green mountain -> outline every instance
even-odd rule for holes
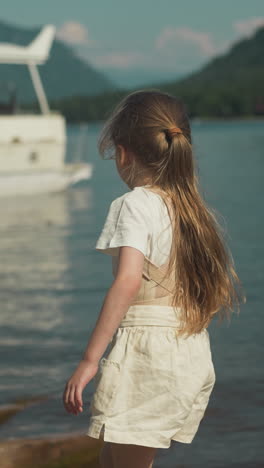
[[[118,87],[101,72],[99,72],[90,65],[79,58],[70,47],[63,42],[55,39],[50,52],[50,57],[46,63],[39,66],[39,70],[48,99],[56,99],[68,96],[81,95],[92,95],[101,93],[107,90],[114,90]],[[34,91],[27,67],[23,65],[12,65],[0,64],[0,83],[15,83],[17,88],[18,98],[19,102],[26,102],[35,101],[36,97]],[[42,27],[26,29],[0,21],[0,42],[7,42],[22,45],[28,45],[37,35]]]
[[[226,54],[213,58],[210,62],[200,69],[183,79],[177,81],[161,84],[159,88],[175,95],[181,95],[186,101],[192,115],[224,116],[241,115],[264,114],[264,26],[257,30],[252,38],[243,39],[235,43]]]
[[[155,84],[154,88],[179,96],[183,98],[187,106],[189,117],[235,117],[259,115],[264,115],[264,27],[260,27],[252,37],[235,42],[228,52],[211,60],[200,69],[184,78],[164,83]],[[92,120],[104,120],[118,100],[135,89],[129,89],[125,91],[109,92],[91,97],[81,96],[54,102],[54,106],[65,114],[69,121]],[[152,84],[148,87],[153,88]]]

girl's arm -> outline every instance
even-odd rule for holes
[[[141,285],[144,257],[143,253],[136,249],[129,247],[120,247],[119,262],[116,277],[106,295],[99,315],[95,326],[83,356],[83,359],[89,362],[98,363],[106,348],[112,338],[122,319],[126,313],[130,304],[136,295]]]
[[[89,340],[82,358],[77,368],[67,383],[64,391],[63,398],[64,405],[67,411],[76,414],[82,410],[82,392],[84,388],[97,372],[98,368],[98,362],[106,349],[134,297],[136,296],[141,284],[144,260],[144,256],[142,252],[132,247],[125,246],[119,248],[119,261],[116,276],[104,299],[103,304],[94,329]]]

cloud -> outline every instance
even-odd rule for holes
[[[235,21],[233,25],[234,30],[239,34],[243,36],[250,36],[254,33],[256,29],[262,26],[264,26],[264,17],[252,17],[247,19]]]
[[[188,68],[190,59],[198,64],[200,60],[214,55],[217,51],[210,34],[195,31],[187,27],[175,28],[168,26],[161,31],[154,44],[154,49],[148,52],[134,51],[121,52],[117,51],[93,57],[93,65],[100,67],[110,67],[124,69],[128,69],[137,66],[142,66],[145,68],[152,68],[172,66],[171,58],[167,55],[172,55],[183,68]],[[200,54],[197,54],[197,45],[200,52]],[[186,48],[189,44],[189,49],[186,53]],[[169,50],[173,54],[166,54]],[[174,48],[171,50],[171,45]]]
[[[87,28],[79,22],[73,21],[67,21],[58,30],[57,35],[59,38],[71,44],[82,46],[81,57],[92,62],[94,66],[101,68],[112,68],[128,70],[134,67],[149,69],[155,69],[159,68],[163,70],[168,69],[187,73],[193,69],[198,67],[211,58],[220,54],[226,53],[232,45],[232,39],[224,39],[217,43],[214,36],[209,32],[203,31],[199,31],[187,26],[177,27],[167,26],[162,29],[154,41],[152,49],[146,50],[109,50],[109,45],[105,45],[91,39]],[[232,27],[236,34],[236,38],[252,34],[254,30],[264,24],[264,17],[253,17],[246,19],[233,21]]]
[[[94,44],[95,41],[91,40],[89,37],[88,30],[85,26],[78,22],[73,21],[70,21],[66,22],[58,29],[56,34],[58,38],[70,44],[81,45],[90,45]]]
[[[210,33],[204,32],[196,31],[188,27],[180,27],[174,28],[170,26],[166,26],[161,32],[157,38],[155,44],[157,50],[162,50],[171,45],[175,47],[181,47],[188,43],[198,48],[202,56],[208,57],[213,55],[218,51],[215,45],[212,37]]]
[[[144,55],[140,52],[134,51],[130,51],[125,53],[120,53],[116,52],[107,54],[100,56],[96,56],[93,61],[94,64],[101,67],[103,66],[110,67],[126,69],[135,66],[140,65],[144,63],[146,59]]]

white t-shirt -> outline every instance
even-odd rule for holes
[[[120,246],[130,246],[139,250],[155,264],[159,266],[165,263],[168,259],[170,251],[172,239],[172,232],[171,223],[166,205],[160,195],[147,189],[148,185],[135,187],[130,191],[115,199],[110,205],[102,231],[95,245],[96,250],[102,251],[107,254],[117,256]]]

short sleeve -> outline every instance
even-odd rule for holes
[[[141,251],[145,256],[147,255],[149,243],[151,235],[151,218],[144,200],[129,196],[127,197],[120,197],[111,203],[102,231],[95,245],[95,249],[110,255],[117,256],[119,252],[119,247],[124,246],[128,246],[133,247]]]

